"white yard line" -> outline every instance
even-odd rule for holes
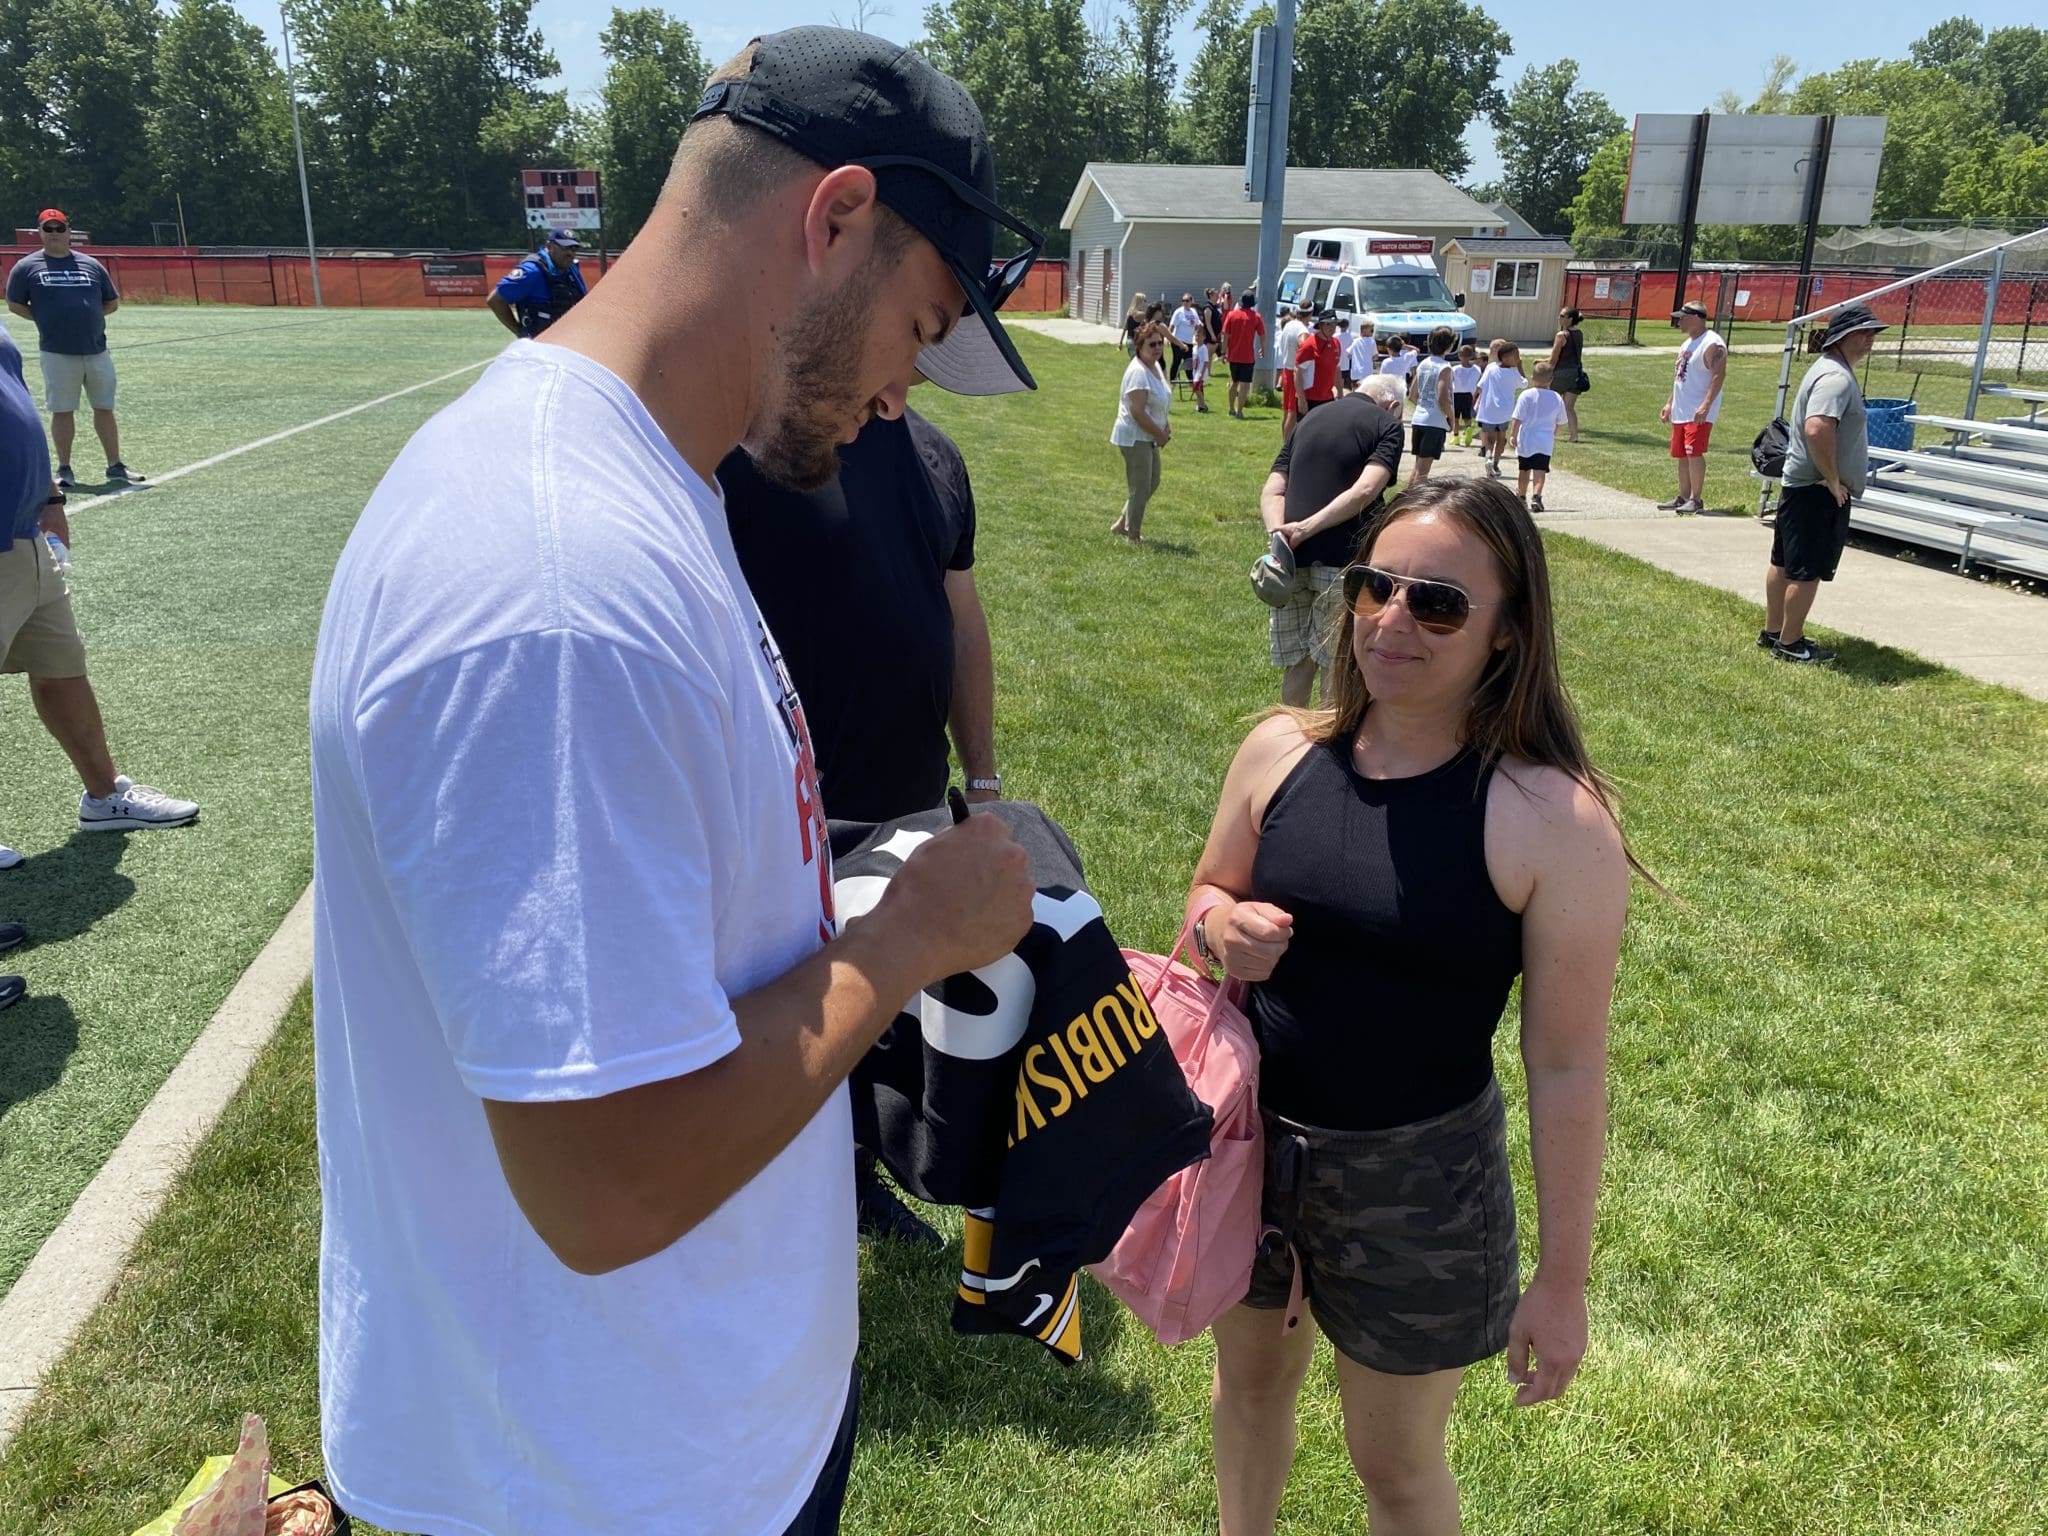
[[[147,490],[314,429],[330,424],[413,393],[442,384],[482,368],[495,359],[486,358],[444,374],[284,430],[152,477],[149,481],[117,490],[76,499],[77,506],[86,507],[117,497]]]
[[[218,1121],[310,973],[313,937],[311,888],[307,889],[109,1158],[0,1303],[0,1457],[4,1455],[49,1372],[120,1278],[137,1241],[169,1195],[191,1155]]]

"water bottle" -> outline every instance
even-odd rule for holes
[[[71,562],[67,545],[55,534],[47,533],[45,537],[51,553],[53,565],[57,573],[68,578],[71,568]]]

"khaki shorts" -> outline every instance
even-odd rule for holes
[[[1311,657],[1321,666],[1330,664],[1330,635],[1319,630],[1315,605],[1318,597],[1340,584],[1342,568],[1319,564],[1297,569],[1287,603],[1270,611],[1269,626],[1271,664],[1285,669]],[[1324,604],[1325,616],[1330,605]]]
[[[82,389],[95,410],[112,410],[115,404],[116,376],[109,351],[104,350],[88,356],[48,352],[39,353],[44,385],[46,411],[55,414],[71,413],[77,409]]]
[[[17,540],[0,554],[0,672],[27,673],[35,677],[66,678],[86,675],[86,654],[76,624],[65,579],[58,573],[46,539],[39,533]]]

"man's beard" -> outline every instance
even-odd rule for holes
[[[787,346],[783,349],[776,412],[759,447],[747,445],[758,471],[771,482],[802,492],[815,491],[835,478],[840,468],[838,450],[845,423],[861,408],[859,381],[861,362],[858,347],[846,343],[849,332],[865,336],[878,263],[872,260],[835,292],[809,301],[798,311]]]

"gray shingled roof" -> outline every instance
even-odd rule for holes
[[[1286,175],[1284,217],[1289,224],[1336,225],[1365,221],[1373,227],[1440,226],[1498,227],[1500,222],[1489,210],[1432,171],[1413,169],[1342,169],[1290,168]],[[1118,164],[1089,162],[1061,224],[1069,228],[1088,180],[1092,179],[1125,222],[1173,220],[1212,222],[1257,223],[1261,205],[1244,201],[1241,165]]]
[[[1559,237],[1539,237],[1533,238],[1456,236],[1453,243],[1469,254],[1495,256],[1557,256],[1574,257],[1575,253],[1567,240]]]

